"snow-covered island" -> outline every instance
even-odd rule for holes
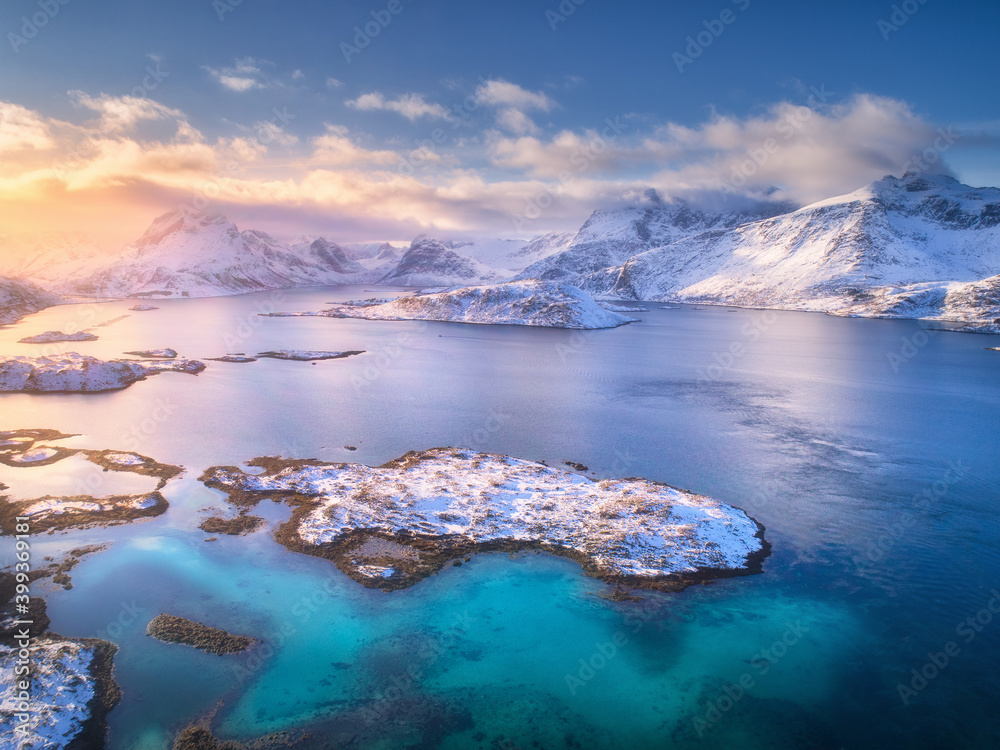
[[[47,331],[47,332],[20,339],[18,343],[38,344],[72,342],[85,342],[96,341],[99,337],[93,334],[82,331],[70,334],[59,331]]]
[[[0,645],[0,741],[4,746],[24,750],[58,750],[69,747],[103,747],[106,728],[105,716],[120,698],[120,690],[111,676],[113,658],[118,648],[109,642],[90,639],[73,640],[54,636],[46,636],[42,639],[33,639],[28,651],[31,667],[31,686],[25,701],[18,684],[19,647],[12,645]]]
[[[742,511],[715,500],[652,481],[636,479],[594,481],[579,474],[520,459],[451,448],[440,448],[407,454],[376,468],[355,464],[258,457],[247,465],[264,468],[262,475],[251,474],[235,467],[211,467],[200,479],[208,486],[226,491],[232,504],[246,509],[265,497],[284,499],[296,507],[292,519],[277,531],[277,540],[292,550],[328,558],[354,580],[373,588],[404,588],[467,555],[485,551],[538,549],[578,560],[586,573],[607,581],[645,588],[676,589],[694,581],[758,572],[770,546],[763,540],[763,527]]]
[[[356,350],[346,351],[319,351],[297,350],[277,350],[258,353],[256,357],[292,361],[301,361],[305,362],[347,358],[348,357],[364,354],[364,352]]]
[[[102,360],[72,352],[65,354],[35,358],[19,356],[0,356],[0,392],[100,392],[124,389],[149,376],[169,371],[196,375],[205,369],[205,364],[195,360]]]
[[[498,284],[466,287],[435,293],[402,297],[388,302],[356,303],[340,305],[324,311],[308,313],[270,313],[274,317],[318,316],[337,318],[358,318],[372,320],[418,320],[499,325],[517,325],[574,329],[597,329],[618,327],[637,320],[606,309],[599,304],[588,294],[569,284],[532,279]]]

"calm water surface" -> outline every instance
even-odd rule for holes
[[[165,491],[172,508],[150,523],[37,538],[36,554],[57,554],[96,540],[113,544],[74,569],[72,590],[46,589],[53,630],[67,636],[103,636],[120,644],[115,673],[126,697],[110,716],[110,748],[160,750],[186,724],[213,711],[218,736],[243,739],[296,728],[312,731],[307,747],[338,746],[353,736],[356,747],[996,748],[1000,743],[1000,618],[981,614],[1000,585],[1000,353],[1000,337],[941,333],[926,338],[917,322],[840,319],[816,314],[649,307],[637,325],[591,332],[426,323],[258,317],[260,311],[321,309],[327,302],[372,295],[357,288],[297,290],[214,299],[157,302],[159,311],[128,313],[129,303],[76,305],[46,310],[0,332],[0,352],[25,354],[71,350],[108,358],[136,348],[172,347],[192,358],[284,348],[368,351],[364,356],[324,362],[211,363],[200,377],[166,373],[115,394],[0,396],[0,429],[51,428],[82,435],[66,445],[133,450],[187,468]],[[260,508],[270,527],[250,536],[205,543],[199,520],[224,507],[222,496],[196,481],[205,468],[271,454],[379,464],[407,451],[454,445],[550,462],[582,461],[595,477],[642,476],[716,497],[744,509],[764,524],[774,549],[763,574],[619,604],[602,597],[608,589],[566,560],[539,555],[483,555],[399,593],[364,590],[324,561],[286,552],[269,537],[289,511],[269,503]],[[264,639],[266,646],[249,655],[219,657],[145,637],[148,620],[165,611]],[[17,496],[70,492],[85,482],[97,495],[145,488],[79,461],[0,474]],[[20,337],[52,329],[74,330],[125,317],[97,330],[99,342],[41,346],[17,344]],[[951,640],[961,649],[930,681],[910,681]],[[899,684],[921,689],[901,698]],[[13,562],[7,541],[1,563]]]

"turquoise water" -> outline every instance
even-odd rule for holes
[[[996,748],[1000,737],[995,708],[1000,698],[1000,620],[957,632],[960,622],[989,606],[991,589],[1000,588],[1000,462],[998,373],[1000,337],[940,333],[924,340],[916,322],[849,320],[811,314],[651,308],[636,326],[588,333],[520,328],[255,317],[256,311],[314,309],[351,291],[316,289],[222,299],[174,301],[98,330],[103,340],[72,349],[105,356],[131,349],[170,346],[194,358],[278,348],[366,349],[366,356],[314,365],[266,360],[248,365],[214,363],[198,378],[167,373],[114,395],[2,397],[2,429],[44,427],[85,434],[69,445],[136,450],[189,470],[165,490],[172,508],[161,518],[126,527],[41,537],[35,544],[46,555],[101,540],[112,546],[74,569],[74,589],[47,592],[54,631],[73,636],[101,635],[120,644],[115,671],[126,697],[110,716],[110,748],[165,748],[179,728],[214,709],[217,735],[241,740],[291,728],[311,731],[303,746],[414,747]],[[274,454],[378,464],[412,449],[455,444],[533,459],[582,461],[598,476],[643,476],[698,491],[741,507],[764,524],[774,548],[762,574],[629,602],[608,601],[606,585],[582,576],[573,562],[541,555],[484,555],[401,592],[364,590],[322,560],[287,553],[268,534],[289,512],[269,502],[260,507],[270,527],[247,537],[206,543],[196,524],[222,506],[222,496],[195,481],[204,468]],[[247,655],[220,657],[148,639],[144,625],[161,610],[261,638],[265,645]],[[0,333],[0,352],[38,352],[16,339],[86,318],[113,319],[129,305],[113,303],[48,310]],[[961,649],[905,706],[898,690],[951,640]]]

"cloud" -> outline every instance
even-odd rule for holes
[[[527,136],[512,138],[495,134],[489,141],[489,156],[495,166],[520,170],[535,178],[558,179],[562,176],[631,174],[645,169],[648,182],[672,194],[709,189],[758,194],[778,185],[789,199],[805,203],[848,192],[890,173],[900,173],[913,158],[935,142],[936,130],[914,114],[903,101],[861,94],[835,106],[813,101],[813,107],[780,101],[761,114],[743,119],[716,115],[695,128],[669,122],[644,135],[631,133],[627,120],[610,120],[606,128],[578,132],[565,130],[546,140]]]
[[[262,70],[264,66],[274,66],[270,61],[249,57],[235,58],[232,65],[220,68],[215,68],[202,65],[202,69],[209,73],[212,78],[229,90],[240,93],[256,89],[275,88],[283,85]],[[301,77],[301,70],[292,74],[293,78]]]
[[[333,77],[328,77],[326,80],[326,86],[329,88],[338,88],[344,85],[344,83],[338,79]]]
[[[99,128],[102,132],[110,134],[129,132],[140,122],[168,119],[184,119],[183,113],[151,99],[128,96],[114,97],[103,93],[96,97],[92,97],[79,90],[67,92],[75,104],[89,109],[100,114]]]
[[[556,102],[542,92],[533,92],[525,89],[516,84],[500,79],[493,79],[482,82],[474,94],[474,99],[480,105],[498,108],[496,115],[496,122],[499,127],[516,135],[536,134],[541,131],[532,119],[526,112],[532,110],[549,111],[556,107]]]
[[[0,102],[0,153],[28,149],[43,150],[52,148],[55,144],[51,136],[49,127],[38,113],[16,104],[5,102]]]
[[[400,162],[400,156],[392,151],[366,150],[349,137],[347,128],[337,125],[325,124],[326,133],[312,140],[314,150],[308,165],[313,166],[347,166],[396,164]]]
[[[525,89],[516,84],[500,79],[491,79],[483,82],[476,90],[474,95],[478,104],[499,107],[510,107],[522,110],[534,110],[549,111],[556,106],[556,102],[542,92],[533,92]]]
[[[421,94],[405,94],[395,99],[387,100],[379,91],[359,96],[357,99],[344,101],[346,105],[351,108],[363,111],[370,111],[379,110],[396,112],[412,122],[425,117],[432,119],[447,119],[449,111],[439,104],[426,102]]]
[[[938,131],[898,100],[859,95],[838,104],[781,102],[745,118],[713,114],[700,124],[663,123],[657,127],[639,126],[637,119],[613,118],[595,129],[568,129],[544,136],[506,111],[526,112],[513,105],[498,104],[490,111],[505,120],[503,130],[489,130],[467,140],[443,143],[415,174],[400,154],[338,124],[325,124],[322,131],[300,141],[264,122],[241,128],[234,138],[207,138],[188,122],[186,114],[153,101],[78,94],[75,100],[109,126],[97,132],[12,104],[0,104],[0,218],[9,229],[61,215],[65,224],[107,225],[109,231],[123,231],[110,218],[139,210],[144,225],[150,217],[200,196],[211,201],[212,208],[255,226],[296,226],[300,232],[351,227],[350,234],[337,239],[404,239],[423,231],[518,236],[576,228],[594,208],[627,204],[651,185],[666,195],[688,196],[720,189],[751,196],[778,185],[781,196],[804,203],[848,192],[889,173],[900,174],[910,159],[933,145]],[[146,120],[175,121],[177,130],[136,127]],[[279,158],[268,153],[271,142],[285,147]],[[231,162],[255,167],[225,172]]]

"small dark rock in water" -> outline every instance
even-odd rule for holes
[[[138,312],[146,311],[150,311],[157,310],[160,308],[145,304],[138,304],[129,308],[130,311],[140,311]]]
[[[217,537],[209,537],[211,538],[207,538],[203,541],[208,542],[213,542],[217,541]]]
[[[588,471],[589,467],[581,463],[570,461],[565,461],[564,463],[574,469],[578,471]]]
[[[344,448],[345,449],[349,451],[354,451],[358,450],[356,446],[349,445],[345,445]]]
[[[231,519],[215,516],[206,519],[200,524],[199,528],[208,533],[234,535],[244,535],[254,532],[264,524],[264,519],[257,516],[243,514]]]
[[[127,355],[150,359],[175,359],[179,356],[175,350],[168,348],[162,349],[144,350],[124,352]]]
[[[147,628],[147,634],[166,643],[180,643],[204,650],[210,653],[221,654],[238,653],[244,651],[257,642],[255,638],[234,635],[222,630],[180,617],[161,613],[151,621]]]

